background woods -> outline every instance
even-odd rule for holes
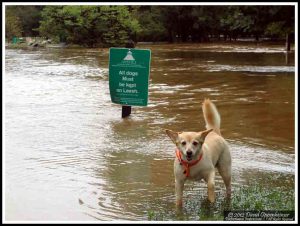
[[[258,41],[262,38],[266,38],[276,40],[290,38],[294,32],[294,6],[253,6],[142,6],[76,6],[6,6],[6,38],[10,39],[14,36],[40,36],[48,38],[61,42],[83,45],[91,47],[96,46],[123,46],[129,38],[135,41],[147,41],[156,42],[160,41],[175,42],[202,42],[222,40],[236,40],[239,38],[253,38]]]

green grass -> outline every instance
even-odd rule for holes
[[[231,207],[232,210],[294,210],[295,206],[295,198],[294,191],[270,186],[266,187],[258,184],[255,184],[248,187],[245,186],[240,188],[232,198]]]
[[[187,199],[184,204],[184,208],[181,212],[171,211],[167,212],[161,211],[148,211],[148,220],[160,221],[169,220],[173,220],[175,221],[180,220],[209,221],[223,221],[223,214],[225,210],[257,210],[275,210],[279,211],[284,210],[289,210],[294,211],[295,207],[295,195],[293,189],[280,187],[268,186],[256,183],[249,185],[244,185],[239,188],[236,188],[233,193],[231,199],[227,199],[218,192],[216,196],[216,201],[213,205],[207,201],[206,194],[197,194],[191,199]]]

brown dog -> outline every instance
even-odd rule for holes
[[[177,148],[176,152],[176,156],[174,164],[175,183],[176,203],[178,207],[182,206],[182,199],[184,183],[188,179],[200,180],[203,179],[207,182],[208,188],[208,199],[211,203],[215,201],[214,183],[215,175],[215,167],[217,168],[225,183],[227,196],[230,196],[231,192],[231,156],[227,142],[225,141],[220,132],[220,116],[214,104],[209,99],[205,99],[202,106],[205,121],[207,130],[200,132],[174,132],[170,130],[166,130],[167,134],[175,144]]]

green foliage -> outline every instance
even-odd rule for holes
[[[101,44],[107,46],[124,46],[125,44],[133,33],[139,31],[139,24],[130,14],[127,6],[46,6],[42,13],[42,20],[39,29],[40,33],[45,36],[59,36],[61,41],[65,41],[69,43],[86,45],[92,47]]]
[[[187,41],[198,41],[196,42],[208,41],[212,38],[220,38],[222,34],[225,39],[229,39],[241,37],[255,37],[258,41],[259,37],[270,35],[270,29],[275,27],[268,27],[271,23],[275,21],[283,25],[281,32],[277,29],[273,30],[272,37],[282,37],[281,33],[292,33],[294,30],[294,6],[141,6],[137,11],[137,17],[144,31],[138,37],[144,41],[156,41],[159,36],[161,40],[168,40],[169,42],[178,41],[186,42]]]
[[[6,16],[5,25],[5,37],[9,39],[11,39],[15,36],[17,37],[21,36],[22,32],[22,26],[21,21],[19,17],[15,15],[13,10],[11,7],[7,6],[6,9],[5,14],[6,12],[5,18]]]
[[[282,21],[278,21],[280,22],[271,22],[266,28],[265,34],[272,37],[283,37],[285,35],[284,28],[284,22]]]
[[[135,41],[153,41],[186,42],[191,41],[196,42],[209,41],[213,39],[236,39],[242,37],[254,37],[258,40],[260,37],[283,38],[288,34],[293,34],[295,22],[294,6],[270,5],[257,5],[211,6],[207,5],[193,6],[189,5],[183,6],[178,5],[174,6],[150,6],[146,5],[142,6],[115,6],[63,5],[59,6],[7,6],[6,21],[6,37],[11,37],[12,35],[23,36],[46,36],[59,41],[93,47],[94,46],[124,46],[128,39],[132,39]]]
[[[137,38],[138,40],[147,41],[151,41],[153,42],[162,40],[166,39],[167,35],[164,25],[162,21],[163,16],[162,15],[161,8],[153,6],[137,6],[133,12],[135,17],[140,25],[140,29],[137,32]]]
[[[282,7],[274,8],[270,9],[269,12],[272,16],[272,17],[266,27],[265,31],[265,35],[277,38],[283,38],[288,33],[294,33],[295,19],[294,9],[292,7],[284,6],[280,6]]]
[[[66,35],[66,31],[64,30],[63,23],[63,19],[62,6],[55,6],[51,7],[47,6],[41,11],[42,20],[40,21],[40,25],[38,29],[38,30],[41,36],[52,37],[52,38],[57,37],[65,37]]]
[[[40,13],[43,6],[28,6],[22,5],[24,6],[6,6],[6,11],[8,11],[8,14],[6,14],[6,21],[8,20],[9,21],[8,26],[12,24],[13,21],[19,25],[16,26],[20,28],[18,29],[21,30],[21,35],[19,31],[17,36],[24,36],[22,37],[29,36],[37,36],[39,35],[37,31],[34,29],[38,28],[40,19]],[[13,16],[15,18],[12,20]]]
[[[233,6],[228,8],[228,9],[224,14],[220,21],[222,30],[223,30],[226,35],[229,35],[229,37],[237,38],[237,34],[240,34],[251,33],[251,29],[255,28],[254,27],[254,23],[253,18],[249,15],[245,15],[241,7],[235,6]]]
[[[260,37],[265,35],[275,37],[284,37],[285,34],[294,32],[294,7],[290,6],[265,6],[229,6],[223,15],[221,21],[221,27],[225,34],[231,37],[236,38],[238,35],[243,36],[255,36],[258,41],[259,36]]]

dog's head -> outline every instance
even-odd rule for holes
[[[167,135],[168,135],[175,144],[180,152],[182,153],[184,158],[188,161],[189,161],[193,160],[195,156],[199,153],[206,137],[212,130],[211,128],[210,130],[206,130],[201,132],[175,132],[171,130],[166,130]]]

